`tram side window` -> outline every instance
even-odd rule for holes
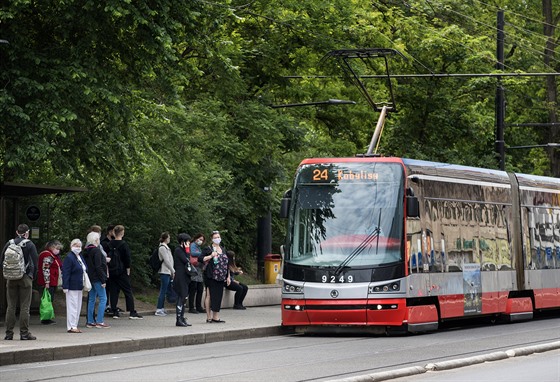
[[[560,210],[557,209],[553,211],[552,221],[553,220],[552,226],[554,241],[553,256],[555,263],[555,267],[556,269],[560,268]]]
[[[480,263],[480,256],[478,248],[478,224],[475,224],[473,210],[473,206],[466,202],[457,203],[459,214],[459,219],[461,230],[461,244],[462,263],[465,264]]]
[[[431,204],[431,221],[430,244],[429,252],[430,256],[430,272],[443,272],[445,269],[446,258],[445,249],[445,237],[443,233],[443,224],[444,216],[443,201],[433,201]]]
[[[508,226],[512,208],[508,206],[502,206],[493,210],[496,215],[496,241],[498,252],[498,256],[497,260],[498,270],[510,270],[516,268],[512,260],[511,243],[511,236]]]
[[[558,268],[557,244],[555,232],[557,228],[558,215],[558,211],[547,207],[534,207],[529,209],[528,215],[529,225],[530,258],[528,258],[528,269],[541,269]]]
[[[502,263],[501,253],[504,242],[507,242],[507,231],[503,224],[503,220],[500,213],[501,209],[496,205],[487,205],[482,206],[480,220],[480,235],[479,246],[482,257],[482,271],[496,271],[501,269],[500,267]]]
[[[445,260],[442,248],[441,227],[441,221],[440,216],[441,208],[439,208],[440,201],[432,200],[426,200],[425,205],[425,216],[422,234],[422,245],[423,251],[424,271],[435,272],[442,272],[443,264]]]
[[[423,272],[423,265],[421,247],[421,235],[420,220],[415,220],[409,219],[407,222],[407,241],[408,261],[409,273],[414,273]]]
[[[461,272],[462,270],[463,259],[462,246],[463,248],[461,229],[461,225],[459,220],[461,215],[458,213],[457,202],[447,201],[444,204],[444,223],[442,226],[442,236],[445,241],[445,258],[446,258],[444,270],[447,272]]]

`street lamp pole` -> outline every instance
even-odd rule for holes
[[[498,77],[498,83],[496,89],[495,103],[496,121],[496,139],[495,143],[496,145],[495,149],[498,156],[498,163],[499,169],[503,171],[505,168],[505,146],[504,135],[505,113],[505,104],[504,87],[501,80],[501,77]],[[504,10],[499,10],[497,14],[497,59],[496,70],[504,71]]]

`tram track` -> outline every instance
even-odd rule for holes
[[[517,348],[527,348],[560,341],[560,320],[556,314],[547,319],[539,319],[528,322],[494,326],[482,325],[476,322],[460,327],[452,326],[433,333],[397,337],[375,336],[305,336],[295,335],[258,338],[235,341],[112,355],[13,366],[1,368],[3,377],[13,382],[24,381],[70,381],[79,378],[83,381],[104,379],[113,380],[152,380],[157,376],[163,375],[166,379],[176,381],[198,381],[202,380],[225,381],[329,381],[353,376],[383,373],[414,367],[424,367],[430,363],[438,363],[470,358]],[[24,379],[18,379],[23,367],[29,375]]]
[[[423,367],[428,364],[432,363],[467,358],[502,351],[506,351],[513,348],[521,348],[544,344],[556,341],[560,343],[560,337],[547,340],[526,341],[513,343],[504,346],[498,346],[475,351],[459,352],[442,357],[421,357],[412,359],[402,362],[398,362],[354,370],[351,374],[369,374],[382,372],[414,366]],[[196,363],[211,362],[217,358],[214,356],[207,356],[205,357],[196,357],[187,361],[183,360],[179,360],[161,363],[156,363],[160,367],[166,367]],[[268,366],[254,367],[241,373],[237,372],[227,373],[222,373],[215,375],[219,380],[229,378],[234,381],[243,375],[269,370]],[[299,382],[306,382],[330,380],[348,376],[347,372],[343,373],[333,373],[312,378],[298,379]],[[369,338],[360,338],[352,337],[350,338],[332,336],[328,338],[336,341],[330,341],[327,346],[334,346],[338,343],[367,341]],[[275,349],[273,353],[281,353],[297,349],[301,350],[315,348],[319,345],[313,344],[314,345],[292,346],[287,346]],[[254,351],[247,351],[234,355],[224,355],[224,357],[232,358],[241,356],[246,358],[250,358],[261,351],[256,350]],[[285,368],[293,368],[309,366],[309,362],[305,360],[281,365]],[[134,367],[122,367],[103,370],[103,372],[128,372],[134,370],[138,370],[138,366]],[[178,381],[194,381],[207,379],[207,377],[191,378],[178,379]],[[354,359],[356,355],[350,355],[346,357],[336,357],[338,361]],[[407,350],[406,346],[396,346],[391,352]],[[99,371],[92,373],[82,373],[74,376],[86,377],[89,375],[97,375]],[[155,366],[155,363],[145,363],[139,368],[150,368]],[[50,378],[36,379],[33,381],[57,380]],[[335,358],[325,359],[324,357],[321,362],[335,361]],[[375,356],[377,352],[372,352],[364,356]],[[110,358],[127,358],[127,356],[114,356]],[[60,376],[64,379],[70,376]],[[169,349],[169,353],[175,352]]]
[[[379,367],[362,369],[354,372],[351,374],[370,374],[405,368],[418,367],[424,368],[428,365],[453,360],[458,361],[457,364],[461,365],[460,359],[467,359],[475,356],[486,355],[502,351],[503,352],[509,351],[513,348],[509,346],[506,348],[499,347],[482,351],[478,351],[459,353],[443,358],[424,358],[412,360],[402,363],[396,363]],[[536,345],[546,345],[553,344],[557,346],[550,349],[551,350],[560,349],[560,338],[557,338],[556,341],[545,342],[541,341],[534,341],[521,343],[514,347],[516,349],[528,347]],[[349,373],[333,373],[333,374],[321,376],[322,377],[298,380],[298,382],[306,382],[330,380],[342,377],[347,377]]]

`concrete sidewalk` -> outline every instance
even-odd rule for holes
[[[141,320],[131,320],[126,313],[119,319],[106,318],[106,323],[111,325],[110,329],[85,328],[85,318],[81,316],[80,327],[83,333],[67,333],[65,316],[56,316],[57,325],[41,325],[38,315],[31,315],[30,332],[38,338],[34,341],[20,341],[19,336],[19,321],[15,328],[14,340],[3,340],[5,326],[0,339],[0,366],[33,362],[39,362],[145,350],[258,337],[272,336],[282,334],[280,306],[250,306],[245,310],[222,309],[219,316],[226,323],[206,323],[206,314],[185,314],[191,327],[176,327],[174,313],[164,317],[154,316],[154,312],[140,312],[145,318]]]

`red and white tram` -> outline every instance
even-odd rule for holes
[[[409,159],[364,156],[353,158],[304,160],[298,168],[293,188],[287,192],[282,202],[281,215],[288,218],[288,234],[284,248],[282,306],[282,325],[301,331],[350,327],[378,332],[393,331],[417,332],[435,330],[443,320],[487,315],[500,316],[512,321],[532,318],[534,311],[560,307],[560,179]]]

